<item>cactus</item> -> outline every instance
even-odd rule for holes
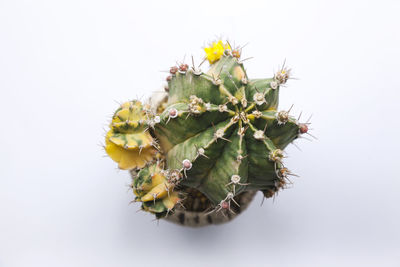
[[[284,66],[271,78],[261,79],[249,79],[240,58],[242,49],[232,49],[229,43],[218,41],[205,49],[206,57],[210,64],[210,68],[206,74],[193,65],[190,69],[186,63],[171,67],[166,86],[167,98],[153,108],[144,106],[138,100],[123,104],[116,112],[110,125],[111,129],[106,137],[106,150],[112,159],[118,162],[121,169],[137,169],[138,173],[133,179],[132,187],[138,201],[142,202],[142,209],[156,214],[158,218],[168,215],[174,210],[174,206],[186,197],[194,197],[191,190],[196,190],[210,201],[211,211],[231,212],[232,205],[239,205],[235,198],[243,192],[261,190],[267,198],[273,196],[288,183],[288,176],[293,174],[284,166],[284,148],[301,135],[308,132],[308,123],[300,123],[285,110],[278,111],[279,91],[290,77],[290,70]]]

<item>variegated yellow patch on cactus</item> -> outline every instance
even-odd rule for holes
[[[115,113],[112,119],[109,130],[106,136],[105,145],[105,149],[107,153],[113,160],[117,162],[120,169],[124,169],[143,168],[146,164],[154,159],[157,151],[154,139],[148,130],[149,124],[153,123],[155,117],[149,112],[149,107],[144,107],[140,101],[131,101],[122,104],[120,108]]]
[[[174,187],[181,178],[181,174],[178,172],[172,173],[163,169],[160,162],[156,162],[141,169],[134,180],[132,185],[133,191],[136,196],[136,201],[142,202],[142,208],[147,211],[154,213],[158,216],[163,216],[170,212],[180,200],[178,192],[174,191]]]

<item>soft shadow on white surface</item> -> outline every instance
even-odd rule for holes
[[[0,2],[0,118],[3,123],[0,133],[0,267],[41,266],[138,266],[395,266],[399,265],[400,224],[398,159],[400,128],[398,124],[399,104],[400,37],[397,31],[399,1],[265,1],[227,2],[149,1],[137,3],[130,1],[4,1]],[[305,140],[296,141],[302,152],[292,145],[288,149],[287,165],[302,178],[295,178],[293,188],[281,192],[275,201],[266,200],[261,208],[261,194],[257,196],[248,210],[229,224],[198,229],[185,228],[163,221],[157,224],[150,215],[138,211],[139,204],[128,204],[134,197],[128,190],[130,179],[127,172],[117,170],[115,164],[104,156],[101,145],[109,117],[117,106],[116,102],[149,95],[163,86],[167,69],[177,61],[193,54],[198,63],[202,55],[201,46],[220,34],[242,44],[249,42],[242,57],[256,57],[245,64],[250,78],[270,77],[286,57],[298,80],[292,80],[282,89],[280,108],[287,109],[294,103],[293,114],[303,113],[305,119],[312,114],[313,132],[319,139],[312,142]]]

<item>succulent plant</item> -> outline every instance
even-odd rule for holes
[[[154,213],[159,218],[172,215],[178,204],[184,205],[187,200],[203,199],[203,212],[229,214],[239,205],[239,196],[245,192],[262,191],[265,197],[270,197],[286,186],[290,172],[283,163],[285,147],[301,135],[308,132],[308,123],[300,123],[289,114],[290,110],[278,111],[279,91],[290,77],[290,70],[284,66],[271,78],[261,79],[249,79],[244,68],[240,48],[232,49],[229,43],[219,41],[204,49],[210,65],[209,71],[205,73],[195,66],[190,67],[184,63],[171,67],[167,78],[166,95],[159,100],[144,104],[136,100],[125,103],[115,112],[106,137],[106,151],[114,161],[118,162],[119,168],[132,170],[133,176],[132,187],[138,201],[142,202],[142,209]]]

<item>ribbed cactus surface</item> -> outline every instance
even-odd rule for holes
[[[289,115],[289,111],[278,111],[279,91],[289,78],[290,70],[283,67],[273,77],[264,79],[249,79],[240,58],[241,51],[237,49],[232,50],[230,45],[219,42],[205,49],[211,66],[207,73],[202,72],[198,67],[182,64],[171,68],[166,89],[168,97],[165,103],[153,112],[137,101],[125,103],[115,114],[106,138],[106,152],[124,169],[140,168],[132,186],[138,200],[143,202],[143,209],[163,216],[172,211],[175,204],[184,196],[185,188],[194,188],[200,191],[213,203],[216,210],[225,209],[229,210],[231,205],[236,205],[234,197],[241,192],[251,190],[262,190],[266,197],[270,197],[285,185],[290,172],[283,164],[285,147],[308,130],[307,124],[302,124]]]

